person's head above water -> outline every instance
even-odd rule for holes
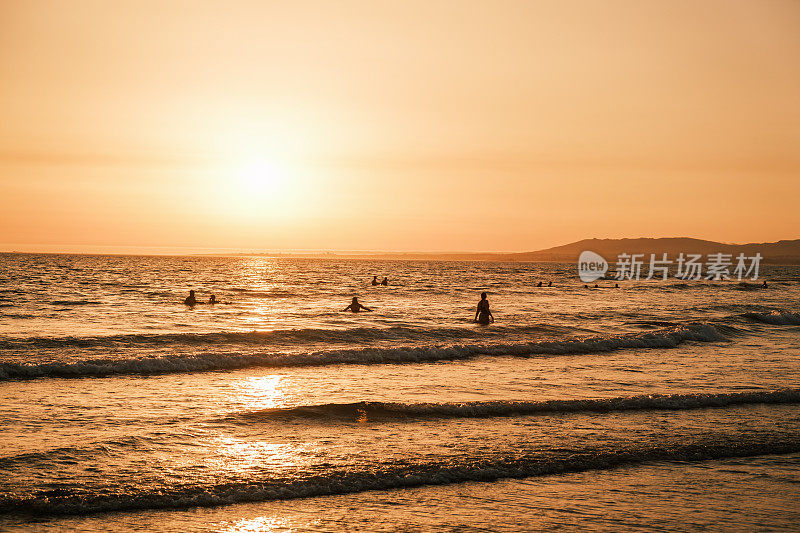
[[[355,295],[352,299],[353,304],[354,303],[358,303],[358,300],[356,296]]]
[[[483,300],[487,299],[487,294],[486,292],[482,292],[481,295],[481,299]]]
[[[191,306],[194,306],[197,302],[197,300],[195,296],[195,292],[194,290],[190,290],[189,292],[189,296],[184,300],[184,304]]]

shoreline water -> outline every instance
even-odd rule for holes
[[[800,374],[795,355],[800,347],[800,268],[766,266],[770,289],[744,290],[736,283],[642,281],[609,291],[585,291],[568,264],[400,262],[357,261],[272,260],[263,258],[69,257],[6,257],[0,284],[0,339],[0,415],[6,422],[0,441],[0,526],[11,531],[92,528],[101,520],[111,531],[142,527],[232,531],[249,524],[354,525],[335,516],[346,500],[353,505],[416,494],[430,501],[459,501],[460,490],[488,493],[507,510],[502,527],[534,522],[525,507],[532,501],[560,502],[546,512],[541,525],[581,507],[593,521],[575,520],[584,529],[638,530],[623,516],[641,516],[640,527],[671,524],[683,530],[696,523],[654,503],[685,500],[647,476],[665,480],[686,471],[699,480],[705,468],[737,499],[753,491],[764,495],[764,506],[743,514],[738,523],[706,488],[707,502],[693,503],[699,514],[724,517],[733,530],[757,524],[779,530],[798,516],[776,490],[800,468],[795,442],[800,442]],[[480,504],[466,505],[464,514],[422,520],[406,502],[377,516],[366,509],[354,513],[381,531],[408,520],[420,527],[480,528]],[[568,478],[582,481],[570,490],[600,495],[601,479],[625,489],[628,499],[592,502],[547,499],[544,489]],[[218,294],[223,304],[188,309],[180,304],[187,283]],[[470,323],[479,291],[487,290],[498,323],[482,328]],[[744,483],[723,464],[736,464],[773,477],[761,484]],[[371,313],[336,313],[353,294],[375,311]],[[369,287],[373,273],[395,280],[389,287]],[[635,487],[639,489],[650,507],[636,506]],[[554,287],[536,287],[538,280],[560,280]],[[770,521],[763,511],[771,505],[778,509]],[[610,512],[607,523],[597,519],[602,508]],[[311,519],[303,512],[313,509],[325,515]],[[435,515],[439,505],[420,503]]]

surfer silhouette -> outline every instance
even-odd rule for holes
[[[362,310],[367,311],[372,311],[372,310],[363,305],[358,302],[357,297],[353,297],[352,302],[342,311],[347,311],[349,310],[356,313]]]
[[[474,321],[478,323],[483,325],[487,325],[494,322],[494,318],[491,312],[486,292],[481,292],[481,299],[477,306],[476,313]]]

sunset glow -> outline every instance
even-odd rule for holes
[[[800,521],[800,89],[800,0],[0,0],[0,532],[181,532],[574,531],[584,533],[672,531],[795,531]]]
[[[274,4],[258,2],[209,3],[81,2],[4,2],[0,9],[0,116],[0,196],[0,248],[8,250],[241,249],[526,251],[591,237],[688,236],[730,242],[771,241],[794,237],[800,214],[794,205],[800,193],[800,99],[800,8],[796,2],[505,2],[502,10],[487,2],[456,10],[447,2]]]
[[[270,160],[261,158],[254,158],[229,166],[220,168],[212,177],[209,190],[211,204],[234,219],[239,219],[253,223],[268,223],[277,219],[295,216],[305,210],[298,191],[298,177],[292,175],[289,170]]]

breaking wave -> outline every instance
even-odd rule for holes
[[[252,367],[285,367],[318,366],[341,364],[387,364],[461,360],[479,356],[512,356],[521,357],[599,353],[623,349],[673,348],[686,341],[711,342],[728,340],[719,330],[708,324],[698,323],[639,333],[510,344],[467,344],[448,346],[420,346],[385,348],[375,347],[333,350],[294,354],[263,354],[211,353],[131,359],[93,359],[75,362],[52,363],[0,363],[0,380],[45,377],[57,377],[66,378],[115,375],[180,373],[238,369]],[[351,330],[342,334],[353,335]]]
[[[744,316],[749,319],[761,323],[773,325],[800,325],[800,313],[784,311],[773,311],[764,313],[754,312],[746,313]]]
[[[708,408],[720,408],[741,405],[764,404],[783,404],[800,403],[800,389],[784,389],[773,391],[762,391],[735,393],[652,395],[599,399],[580,399],[532,401],[485,401],[450,403],[411,403],[377,402],[333,403],[319,405],[264,409],[235,415],[229,418],[240,419],[249,423],[253,421],[288,421],[300,419],[337,422],[348,421],[373,421],[430,418],[483,418],[528,415],[544,415],[560,413],[602,413],[616,411],[661,410],[686,410]]]
[[[453,327],[422,329],[410,327],[369,328],[365,327],[345,329],[290,329],[266,331],[231,331],[200,333],[122,334],[116,335],[72,337],[37,337],[0,339],[0,349],[23,349],[72,347],[85,348],[107,348],[137,346],[160,346],[183,345],[191,346],[212,345],[263,345],[310,342],[347,343],[381,340],[404,340],[454,338],[475,338],[498,337],[511,334],[522,335],[565,333],[576,330],[568,327],[542,324],[525,326],[501,326],[487,330]]]
[[[800,452],[800,435],[762,435],[754,434],[725,439],[676,444],[635,445],[619,449],[585,449],[532,452],[506,457],[441,458],[422,463],[389,463],[367,468],[334,468],[323,473],[297,477],[266,476],[249,480],[206,484],[191,482],[147,489],[115,487],[99,492],[90,492],[78,487],[43,489],[21,496],[0,496],[0,513],[34,515],[85,514],[101,512],[152,509],[172,509],[289,499],[433,485],[441,485],[471,481],[488,482],[506,478],[523,478],[630,466],[653,461],[696,461]]]

